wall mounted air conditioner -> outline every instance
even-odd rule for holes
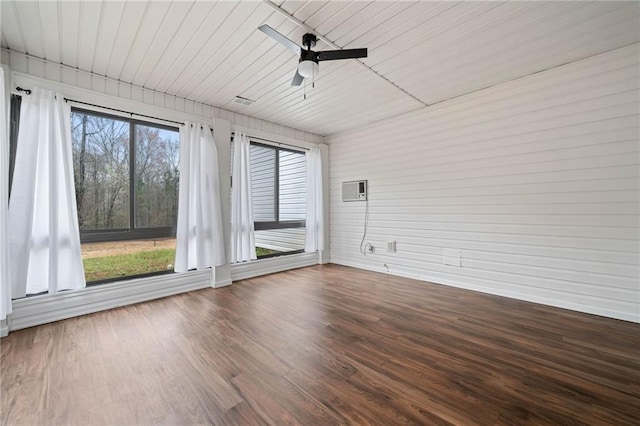
[[[367,200],[367,180],[361,180],[359,181],[351,181],[342,183],[342,201],[363,201]]]

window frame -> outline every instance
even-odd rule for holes
[[[8,181],[7,183],[8,187],[8,194],[10,200],[11,195],[17,148],[17,141],[19,132],[20,118],[20,113],[22,100],[22,96],[14,94],[11,94],[10,100],[9,129],[9,158]]]
[[[136,193],[135,189],[136,165],[136,147],[135,126],[140,125],[152,127],[156,127],[160,129],[179,132],[179,127],[159,124],[122,116],[82,108],[72,107],[70,112],[90,115],[127,122],[129,125],[129,228],[89,230],[80,230],[80,237],[81,243],[107,242],[158,238],[176,238],[176,225],[168,227],[135,227],[135,209]]]

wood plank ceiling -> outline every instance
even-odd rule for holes
[[[375,1],[279,1],[270,5],[266,2],[158,1],[47,2],[2,1],[2,47],[116,79],[322,135],[362,127],[371,122],[429,105],[639,41],[639,2],[439,2]],[[321,71],[314,88],[289,86],[298,61],[292,53],[256,29],[266,23],[298,43],[306,30],[273,9],[275,5],[342,48],[369,47],[369,57],[362,61],[370,70],[352,60],[321,63]],[[237,95],[257,101],[247,106],[233,102]],[[332,48],[319,40],[317,50]]]

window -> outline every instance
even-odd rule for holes
[[[173,270],[175,251],[175,230],[177,219],[179,164],[179,134],[178,129],[79,109],[72,109],[71,120],[74,173],[77,205],[85,273],[88,282],[101,281]]]
[[[252,203],[254,219],[256,250],[258,258],[262,258],[303,252],[305,243],[306,197],[306,158],[304,152],[251,142],[250,155],[252,182]]]
[[[177,217],[179,170],[179,133],[177,128],[148,123],[126,118],[73,108],[71,114],[72,148],[78,218],[86,280],[90,283],[110,281],[122,278],[172,272],[175,255],[175,232]],[[9,190],[11,188],[19,128],[21,96],[11,95]]]

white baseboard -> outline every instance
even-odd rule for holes
[[[9,328],[6,320],[1,320],[0,323],[0,338],[2,337],[6,337],[8,334]]]
[[[219,288],[228,286],[232,284],[232,279],[230,278],[227,279],[222,281],[216,281],[215,285],[212,287],[216,288]]]
[[[76,290],[66,291],[51,295],[47,294],[18,299],[13,301],[13,312],[7,318],[8,331],[12,331],[69,318],[168,296],[199,289],[211,287],[211,270],[193,271],[177,274],[162,275],[116,282]],[[217,287],[231,284],[223,282],[214,286]]]
[[[318,252],[311,253],[303,253],[265,259],[231,265],[231,277],[233,281],[241,280],[292,269],[310,266],[318,264]]]
[[[499,296],[571,310],[579,312],[612,318],[636,323],[640,323],[640,316],[600,308],[593,306],[578,305],[567,301],[541,297],[503,289],[497,289],[492,287],[490,281],[484,280],[479,280],[475,283],[459,280],[443,279],[442,277],[430,276],[427,271],[423,274],[395,269],[389,271],[382,267],[373,266],[337,259],[332,259],[330,263],[376,272],[428,282],[435,284],[444,285]]]
[[[323,250],[318,252],[318,263],[321,264],[328,264],[331,262],[329,250]]]

